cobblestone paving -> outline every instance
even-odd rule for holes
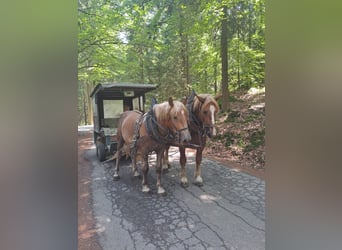
[[[192,184],[194,169],[194,157],[189,157],[187,171],[190,184],[188,188],[181,188],[179,177],[180,168],[177,153],[170,157],[173,165],[169,172],[163,174],[162,183],[168,195],[159,197],[155,186],[156,178],[153,156],[150,160],[151,165],[148,178],[151,191],[148,195],[141,192],[141,179],[133,177],[128,161],[122,162],[120,170],[120,181],[112,181],[113,169],[97,162],[94,150],[90,150],[88,155],[95,167],[92,178],[93,202],[94,213],[97,221],[97,230],[103,249],[197,249],[222,249],[251,250],[265,249],[265,182],[259,179],[243,173],[236,172],[216,162],[204,159],[202,165],[202,175],[205,186],[199,187]]]

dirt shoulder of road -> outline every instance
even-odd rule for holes
[[[230,108],[228,112],[219,114],[217,121],[216,126],[218,132],[216,136],[211,139],[207,140],[207,144],[203,154],[206,158],[210,158],[237,169],[259,177],[264,179],[265,171],[265,89],[260,89],[252,88],[249,90],[243,90],[232,92],[230,98]]]
[[[92,165],[86,158],[84,154],[93,146],[92,136],[89,132],[78,136],[78,250],[102,250],[97,238],[96,227],[96,223],[92,211],[91,183]]]
[[[259,178],[263,180],[265,180],[265,173],[264,169],[254,169],[249,167],[245,167],[235,162],[227,160],[227,159],[220,157],[216,155],[206,154],[204,151],[203,153],[203,157],[213,161],[219,162],[221,164],[237,172],[242,172]],[[194,149],[188,148],[187,147],[186,152],[191,152],[191,154],[195,156],[196,154],[196,150]]]

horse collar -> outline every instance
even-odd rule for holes
[[[156,141],[162,144],[165,143],[169,143],[173,141],[174,141],[174,137],[171,134],[169,129],[165,128],[161,125],[160,125],[156,119],[156,118],[152,108],[151,110],[146,113],[145,116],[146,125],[147,131],[150,137],[154,139]],[[167,132],[166,136],[164,136],[160,135],[159,131],[160,129],[165,131]]]

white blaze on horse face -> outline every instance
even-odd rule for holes
[[[209,109],[211,113],[211,117],[213,128],[213,136],[217,135],[216,134],[215,123],[214,112],[215,114],[215,107],[214,105],[210,105]]]

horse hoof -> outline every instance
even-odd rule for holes
[[[118,181],[120,178],[120,176],[115,174],[113,177],[114,182],[115,181]]]
[[[135,177],[140,177],[140,175],[136,170],[133,175]]]
[[[194,184],[200,187],[201,186],[203,186],[203,180],[201,176],[197,176],[195,180]]]
[[[145,184],[142,188],[142,192],[146,193],[150,192],[150,188],[146,185]]]
[[[169,165],[163,165],[162,167],[162,171],[166,173],[169,172],[169,167],[170,169]]]
[[[166,195],[165,189],[162,187],[158,187],[158,189],[157,193],[160,195]]]
[[[181,186],[184,188],[190,187],[189,186],[188,182],[181,182]]]
[[[184,189],[185,188],[189,186],[187,177],[182,177],[181,180],[181,185]]]
[[[193,184],[199,187],[202,187],[203,185],[203,183],[201,182],[194,182]]]

